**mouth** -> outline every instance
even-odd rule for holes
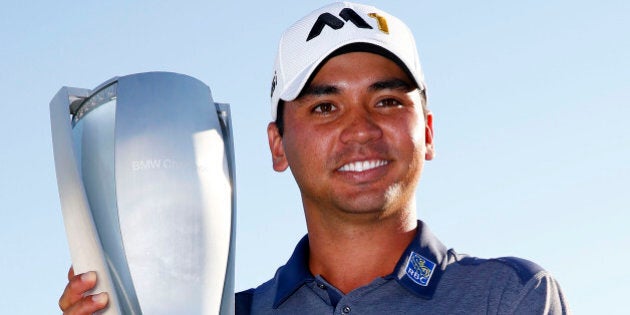
[[[345,164],[338,169],[339,172],[361,172],[377,168],[388,164],[389,162],[385,160],[369,160],[365,161],[357,161]]]

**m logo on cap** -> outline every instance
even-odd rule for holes
[[[271,97],[273,97],[273,94],[277,85],[277,72],[274,71],[274,74],[271,85]]]
[[[326,25],[335,30],[342,28],[345,24],[345,22],[351,21],[355,26],[359,28],[372,29],[372,27],[355,11],[349,8],[345,8],[340,11],[339,15],[343,20],[327,12],[320,15],[311,29],[306,40],[307,42],[320,35]],[[378,23],[378,28],[385,33],[388,33],[387,23],[385,18],[375,13],[371,13],[367,16],[374,18]]]

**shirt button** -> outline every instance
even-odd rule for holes
[[[346,314],[350,313],[351,312],[351,308],[348,306],[344,306],[342,310],[343,313]]]
[[[326,286],[324,284],[320,283],[318,283],[317,286],[321,289],[326,289]]]

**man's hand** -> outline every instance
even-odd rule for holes
[[[59,300],[59,306],[63,312],[64,315],[88,315],[105,308],[108,302],[108,295],[104,292],[94,295],[88,295],[84,296],[85,293],[96,285],[97,278],[96,273],[92,271],[79,275],[75,275],[72,266],[68,273],[68,283],[62,295]]]

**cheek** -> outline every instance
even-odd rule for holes
[[[285,152],[290,168],[297,169],[306,169],[307,172],[310,169],[317,168],[317,163],[323,159],[321,156],[325,150],[325,143],[321,137],[314,136],[316,132],[302,126],[292,126],[286,130],[285,128],[284,143]]]
[[[424,111],[422,107],[422,100],[420,95],[416,92],[412,92],[411,98],[416,105],[411,115],[409,115],[410,120],[409,120],[408,124],[410,127],[410,133],[414,142],[414,143],[418,144],[424,148],[425,146],[425,140],[426,136]]]
[[[405,134],[403,138],[410,142],[405,145],[412,147],[417,151],[421,151],[422,154],[425,150],[425,127],[424,120],[422,116],[418,117],[417,115],[410,115],[407,119],[403,119],[404,123],[398,122],[401,129],[399,133]]]
[[[425,141],[425,126],[423,121],[421,121],[412,126],[410,133],[414,143],[423,147],[424,147]]]

